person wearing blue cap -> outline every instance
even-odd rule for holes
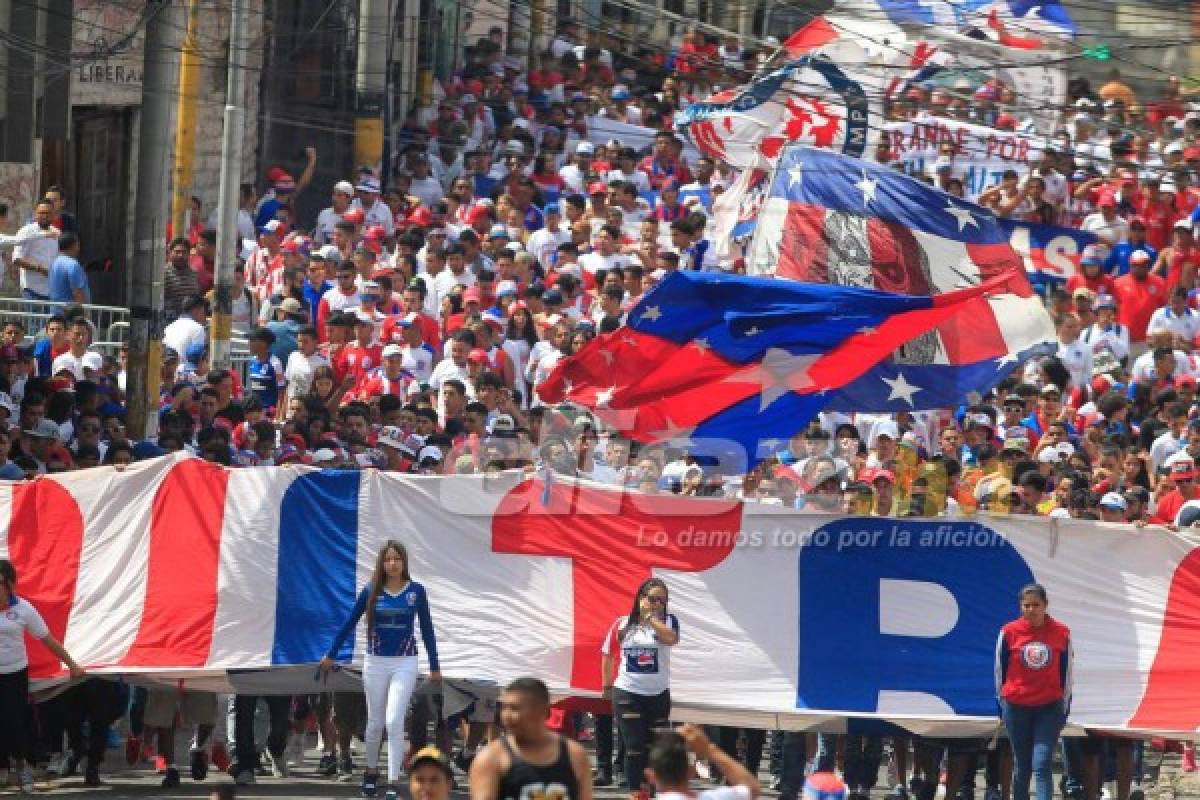
[[[570,233],[563,227],[560,204],[556,202],[546,203],[542,210],[545,223],[544,227],[531,234],[526,244],[527,251],[534,256],[540,266],[547,272],[551,271],[554,265],[554,259],[557,248],[562,244],[570,240]]]
[[[661,800],[752,800],[760,794],[760,783],[739,761],[712,743],[699,726],[688,723],[673,731],[658,732],[649,754],[645,778],[656,788],[655,796]],[[715,766],[725,778],[728,785],[695,793],[689,787],[689,752]],[[842,797],[814,796],[813,800],[841,800],[845,794],[843,785]]]

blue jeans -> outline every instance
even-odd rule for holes
[[[1037,706],[1019,706],[1001,700],[1002,717],[1013,751],[1014,766],[1012,790],[1012,800],[1029,800],[1030,777],[1035,778],[1036,800],[1053,800],[1052,760],[1053,752],[1066,719],[1063,702],[1059,701]]]

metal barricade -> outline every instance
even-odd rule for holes
[[[22,298],[0,297],[0,327],[15,322],[21,325],[28,336],[34,336],[44,329],[47,320],[57,314],[62,314],[67,307],[82,308],[85,315],[92,323],[96,332],[96,339],[107,341],[123,341],[128,338],[129,312],[127,308],[85,304],[85,305],[59,302],[31,300]]]
[[[0,297],[0,328],[14,321],[24,329],[27,342],[31,342],[45,329],[46,321],[55,314],[62,314],[67,307],[81,308],[94,327],[95,337],[90,349],[115,357],[129,340],[129,309],[119,307],[32,300],[10,297]],[[245,386],[248,367],[251,356],[245,334],[235,331],[231,344],[231,367],[237,371]]]

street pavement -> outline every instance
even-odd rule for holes
[[[160,800],[173,800],[177,798],[207,798],[212,787],[229,779],[213,770],[207,782],[197,783],[189,780],[185,766],[183,785],[174,789],[163,789],[160,785],[161,778],[149,769],[128,769],[122,760],[116,765],[122,754],[110,751],[107,768],[101,775],[106,785],[100,788],[84,787],[82,775],[60,781],[52,780],[38,785],[38,795],[121,800],[136,798],[156,798]],[[318,752],[309,749],[304,765],[286,779],[259,777],[256,785],[238,788],[238,798],[344,798],[359,797],[360,770],[352,783],[314,776]],[[1181,771],[1179,754],[1166,754],[1158,770],[1160,755],[1156,752],[1147,752],[1146,800],[1200,800],[1200,774],[1186,774]],[[628,795],[623,789],[605,788],[596,790],[597,800],[620,800]],[[881,780],[879,786],[872,794],[872,800],[882,800],[887,791],[885,781]],[[465,778],[459,777],[455,800],[466,799]],[[0,797],[19,796],[15,788],[0,788]],[[765,786],[769,784],[769,776],[764,773],[761,777]],[[356,763],[361,769],[361,756],[356,754]],[[707,788],[705,784],[696,784],[697,789]],[[979,790],[977,799],[983,796]],[[767,791],[769,797],[775,793]]]

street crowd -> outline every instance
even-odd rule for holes
[[[716,86],[745,81],[770,55],[691,32],[670,60],[647,50],[628,58],[584,45],[580,27],[565,23],[533,70],[508,55],[499,30],[471,45],[461,71],[405,118],[394,175],[363,168],[322,187],[313,186],[318,154],[310,147],[305,164],[272,166],[262,186],[242,186],[233,324],[251,350],[245,371],[212,368],[207,334],[214,278],[215,231],[200,224],[169,242],[165,278],[162,387],[156,438],[135,442],[125,429],[125,356],[90,350],[97,333],[83,306],[67,306],[35,331],[10,321],[0,335],[0,478],[15,480],[184,452],[232,468],[293,464],[445,475],[516,469],[546,471],[643,492],[728,497],[801,509],[895,516],[961,515],[984,511],[1183,529],[1200,521],[1199,289],[1200,109],[1171,77],[1143,98],[1115,73],[1098,88],[1076,78],[1062,124],[1032,162],[977,198],[997,215],[1080,228],[1101,240],[1083,251],[1078,275],[1044,290],[1058,333],[1057,353],[1023,364],[997,386],[958,408],[888,414],[823,414],[747,472],[695,457],[684,446],[632,442],[579,408],[543,404],[536,391],[559,361],[620,326],[640,299],[672,270],[740,271],[742,260],[720,256],[712,235],[712,203],[736,176],[727,165],[706,157],[688,160],[671,116]],[[98,781],[110,721],[130,715],[129,763],[157,757],[166,784],[178,783],[172,736],[179,710],[192,738],[192,776],[228,763],[208,740],[220,715],[213,695],[136,692],[131,712],[120,686],[87,684],[88,693],[42,708],[32,762],[68,776],[86,761],[87,779]],[[27,298],[87,303],[87,287],[61,191],[37,206],[34,220],[0,247],[15,247],[12,260]],[[301,761],[286,749],[311,723],[321,728],[324,750],[317,770],[331,776],[355,772],[349,742],[365,726],[360,697],[267,698],[271,726],[262,769],[283,777]],[[981,783],[995,798],[1009,791],[1003,746],[890,739],[893,795],[929,800],[942,779],[953,797],[985,765]],[[801,791],[807,755],[824,771],[840,765],[853,795],[875,786],[886,744],[881,737],[773,734],[771,765],[788,800]],[[1014,89],[993,78],[981,84],[915,84],[887,102],[889,119],[940,116],[1013,131],[1025,124]],[[1066,740],[1068,798],[1098,800],[1109,769],[1117,778],[1116,800],[1137,800],[1142,745],[1090,736]],[[567,717],[563,725],[597,741],[597,784],[620,780],[611,721]],[[259,764],[253,729],[256,698],[229,706],[240,750],[232,771],[249,783]],[[721,729],[719,739],[756,773],[766,745],[765,731]],[[962,195],[960,156],[949,143],[920,179]],[[649,129],[643,142],[593,141],[588,121],[599,117]],[[493,714],[487,709],[465,720],[460,767],[484,740]],[[296,213],[296,198],[304,192],[328,192],[329,205],[311,220]],[[419,693],[409,737],[422,745],[431,709]]]

